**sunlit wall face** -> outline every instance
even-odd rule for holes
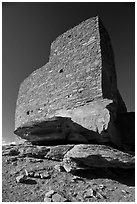
[[[3,3],[2,18],[2,59],[3,69],[2,67],[3,87],[2,97],[3,105],[3,140],[7,141],[14,141],[15,137],[13,133],[14,129],[14,116],[17,96],[20,83],[33,71],[45,64],[48,60],[51,42],[59,35],[78,24],[82,21],[96,15],[100,16],[110,35],[115,56],[116,71],[117,73],[118,87],[129,111],[134,111],[135,107],[135,90],[134,86],[135,82],[135,59],[134,55],[135,51],[134,47],[135,41],[135,12],[134,3],[56,3],[36,3]]]

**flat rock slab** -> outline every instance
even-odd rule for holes
[[[32,162],[40,162],[44,161],[41,159],[46,159],[50,160],[61,161],[63,160],[65,154],[76,145],[72,144],[63,145],[49,146],[45,146],[31,145],[27,145],[23,144],[21,145],[17,145],[14,147],[10,146],[7,148],[3,147],[2,154],[4,156],[11,156],[14,158],[10,158],[8,159],[12,161],[18,158],[24,157],[28,157],[32,158]]]
[[[74,145],[59,145],[57,146],[49,147],[50,149],[48,153],[46,154],[45,159],[49,159],[58,161],[62,161],[64,157],[64,156],[70,149],[74,147]]]
[[[69,171],[78,169],[78,167],[84,167],[82,166],[89,167],[98,167],[102,168],[103,167],[130,168],[134,168],[135,162],[135,158],[133,155],[126,153],[123,152],[105,145],[93,145],[79,144],[81,145],[76,145],[69,151],[65,154],[63,162],[64,162],[64,167],[69,173]]]

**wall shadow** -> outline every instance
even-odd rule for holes
[[[128,186],[135,186],[135,169],[131,169],[115,168],[99,168],[96,167],[88,169],[82,170],[78,170],[74,172],[73,173],[73,174],[89,180],[94,179],[110,179],[118,182],[122,184],[124,184]]]
[[[135,186],[135,164],[130,162],[126,164],[125,162],[122,162],[117,159],[111,160],[113,161],[108,161],[100,155],[91,155],[93,156],[89,156],[86,158],[76,158],[78,159],[70,158],[73,160],[78,164],[78,166],[83,168],[85,169],[74,170],[74,172],[71,172],[74,174],[87,179],[95,179],[99,178],[110,179],[117,181],[123,184],[125,184],[129,186]],[[93,167],[96,166],[98,167]]]

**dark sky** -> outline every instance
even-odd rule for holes
[[[3,3],[2,16],[2,63],[3,67],[2,71],[3,89],[2,96],[3,114],[3,140],[8,141],[14,141],[15,137],[13,133],[14,129],[14,115],[18,91],[20,83],[30,74],[35,70],[39,68],[46,63],[48,60],[51,42],[55,40],[55,38],[67,30],[75,26],[85,20],[96,15],[100,16],[109,33],[114,51],[118,84],[118,88],[124,100],[129,111],[134,111],[135,107],[135,52],[135,12],[134,3],[92,3],[94,2],[84,3],[80,2],[74,3],[46,3],[48,2],[38,3],[34,2],[28,3],[7,3]]]

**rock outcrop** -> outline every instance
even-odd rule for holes
[[[39,69],[35,71],[26,79],[22,83],[20,87],[17,102],[15,118],[15,134],[34,143],[43,143],[47,144],[54,141],[60,143],[96,143],[103,144],[112,143],[117,146],[121,147],[120,133],[115,125],[115,122],[118,114],[126,113],[126,107],[118,90],[113,52],[109,36],[99,17],[96,16],[85,21],[61,35],[51,44],[51,48],[49,62]]]
[[[79,169],[90,168],[96,167],[100,168],[104,167],[123,168],[134,168],[135,160],[134,156],[130,154],[122,152],[113,148],[103,145],[93,145],[79,144],[81,145],[76,145],[69,151],[65,154],[63,162],[64,162],[64,167],[68,173],[69,172]]]
[[[13,157],[14,156],[15,162],[16,161],[21,158],[33,158],[32,163],[38,162],[43,162],[43,160],[49,160],[56,161],[60,162],[60,165],[65,168],[67,172],[70,171],[66,169],[69,169],[74,170],[90,168],[96,167],[101,168],[109,167],[118,168],[135,168],[135,158],[134,154],[123,152],[114,148],[105,145],[87,144],[80,144],[76,145],[72,144],[74,145],[64,145],[50,146],[44,147],[46,146],[28,145],[19,145],[15,147],[12,147],[9,149],[6,147],[3,148],[3,156],[8,156],[12,158],[12,160],[9,159],[8,162],[14,162]],[[11,152],[16,151],[14,150],[18,151],[18,155],[14,154],[16,155],[11,155]],[[24,173],[28,176],[28,170]],[[40,175],[37,176],[40,177]]]

